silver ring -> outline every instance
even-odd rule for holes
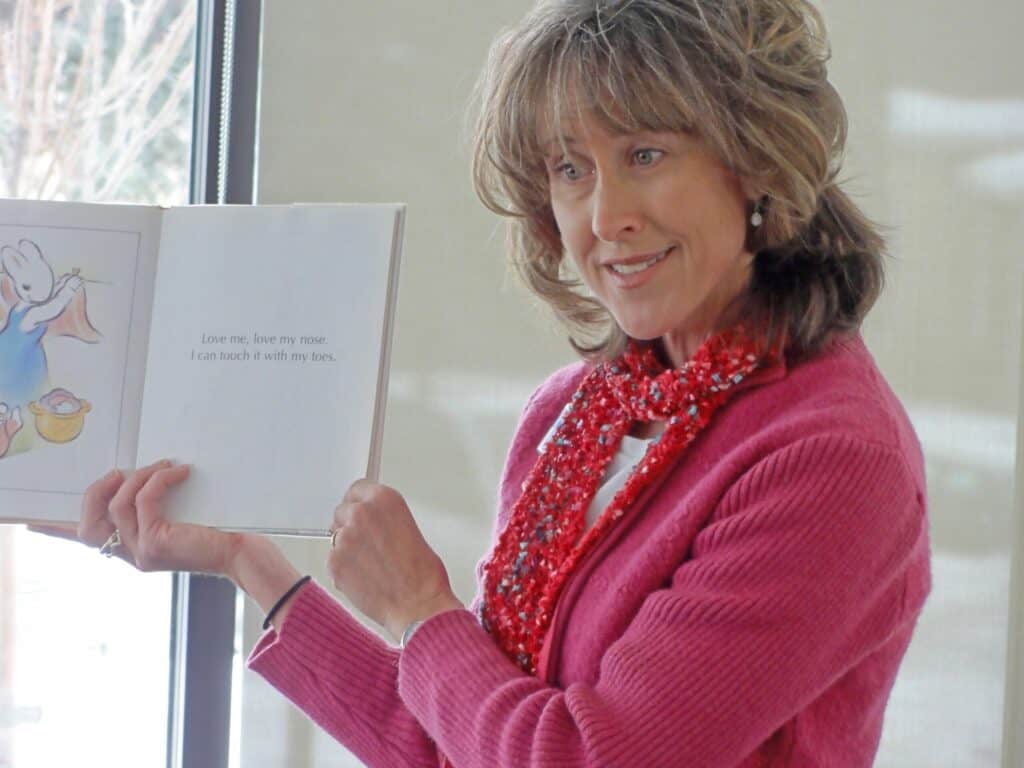
[[[340,532],[340,528],[335,528],[331,533],[331,549],[335,548],[338,534]]]
[[[121,537],[118,529],[115,530],[99,549],[99,554],[100,554],[108,558],[114,556],[116,550],[122,543]]]

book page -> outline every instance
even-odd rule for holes
[[[78,521],[82,496],[90,484],[115,467],[134,467],[156,257],[162,213],[157,207],[0,200],[0,521]]]
[[[207,206],[168,210],[163,228],[139,450],[140,466],[164,457],[193,465],[189,479],[173,491],[166,507],[171,518],[226,528],[301,533],[322,533],[329,527],[333,510],[351,483],[367,473],[379,425],[382,367],[390,325],[389,285],[397,267],[393,246],[404,208],[393,205]]]

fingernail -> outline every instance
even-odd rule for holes
[[[104,479],[107,481],[112,481],[115,479],[120,479],[121,475],[120,470],[115,468],[106,475]]]

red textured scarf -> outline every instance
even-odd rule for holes
[[[618,360],[598,365],[586,376],[556,424],[554,433],[529,475],[485,569],[481,621],[508,657],[529,674],[536,674],[541,651],[556,603],[567,579],[583,557],[602,540],[651,481],[679,457],[732,394],[732,389],[761,363],[756,344],[739,327],[708,339],[680,369],[664,368],[651,348],[633,344]],[[644,456],[595,524],[584,534],[586,512],[621,441],[635,423],[655,420],[668,422],[662,434],[651,442]]]

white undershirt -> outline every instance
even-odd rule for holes
[[[587,511],[585,521],[585,531],[592,526],[617,493],[625,484],[633,467],[642,459],[651,440],[624,435],[616,453],[607,467],[602,481]],[[552,437],[558,423],[557,420],[541,440],[537,451],[542,453],[544,447]]]

